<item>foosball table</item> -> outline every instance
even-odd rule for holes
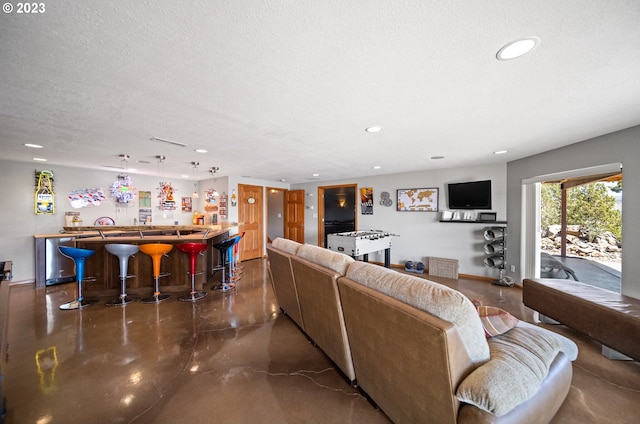
[[[385,251],[385,267],[390,268],[390,258],[391,238],[397,235],[386,232],[374,230],[369,230],[365,231],[356,231],[331,234],[327,235],[327,248],[331,250],[349,255],[355,259],[362,255],[364,261],[368,261],[368,254],[383,250]]]

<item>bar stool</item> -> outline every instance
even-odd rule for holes
[[[216,270],[222,270],[221,284],[213,286],[211,290],[217,290],[225,292],[231,290],[232,288],[227,281],[226,277],[227,271],[227,260],[229,249],[233,246],[235,242],[235,238],[231,237],[223,240],[221,242],[213,244],[213,247],[220,251],[220,257],[221,265],[213,269]]]
[[[76,274],[76,279],[78,287],[77,292],[77,298],[73,301],[63,304],[59,308],[64,310],[79,309],[97,303],[98,299],[86,299],[83,297],[82,286],[84,275],[84,270],[85,260],[97,252],[94,250],[77,248],[66,246],[59,246],[60,253],[74,261]]]
[[[140,251],[152,257],[153,265],[153,273],[155,284],[155,290],[152,297],[140,299],[142,303],[159,303],[171,297],[171,294],[161,294],[159,290],[160,265],[162,256],[172,250],[173,246],[174,245],[158,243],[152,243],[148,244],[144,244],[139,246]]]
[[[128,303],[139,300],[139,297],[135,297],[127,296],[126,289],[126,279],[132,277],[127,275],[128,267],[128,261],[130,257],[139,251],[139,247],[137,245],[127,244],[106,244],[105,249],[111,254],[118,257],[120,269],[121,291],[119,298],[110,300],[105,303],[106,306],[122,306]]]
[[[183,252],[189,255],[190,259],[191,288],[190,294],[178,297],[178,300],[183,301],[189,301],[193,302],[204,298],[208,293],[204,291],[195,291],[195,280],[196,270],[197,256],[202,254],[208,247],[206,243],[183,243],[175,246]]]
[[[243,271],[243,267],[238,265],[239,251],[239,243],[245,233],[243,233],[233,236],[234,242],[228,250],[229,272],[229,277],[232,282],[240,280],[240,275]]]

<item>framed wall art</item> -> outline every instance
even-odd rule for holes
[[[439,202],[439,188],[417,188],[415,189],[397,189],[397,211],[435,212],[438,212]]]

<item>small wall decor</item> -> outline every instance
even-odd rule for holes
[[[381,192],[381,199],[380,204],[386,207],[388,207],[392,206],[392,201],[391,196],[389,192],[383,191],[385,192]]]
[[[119,206],[129,206],[134,204],[135,200],[135,189],[132,182],[131,178],[127,175],[118,175],[117,180],[112,183],[111,188],[111,196],[114,202]]]
[[[407,211],[430,212],[438,212],[439,188],[420,188],[416,189],[397,189],[397,211]]]
[[[182,201],[181,204],[182,208],[182,212],[191,212],[192,210],[192,198],[190,197],[182,197]]]
[[[34,210],[36,215],[45,214],[54,214],[54,202],[53,179],[53,172],[44,170],[40,171],[36,171],[36,188],[34,196]]]
[[[205,211],[210,212],[214,212],[218,211],[218,204],[217,206],[218,201],[215,197],[219,197],[219,194],[215,189],[211,188],[212,189],[208,189],[205,193],[205,203],[204,207]]]
[[[373,187],[365,187],[360,189],[361,207],[361,215],[373,215]]]
[[[233,207],[237,206],[237,200],[236,191],[234,188],[232,191],[231,202],[231,206]]]
[[[139,218],[139,224],[151,223],[152,218],[151,197],[151,191],[138,191]]]
[[[228,201],[226,193],[224,193],[220,196],[219,201],[219,214],[221,219],[226,219],[227,215],[227,201]]]
[[[159,209],[164,210],[176,210],[176,204],[174,196],[176,190],[172,186],[170,182],[160,182],[159,192],[157,197],[160,199]]]
[[[85,188],[71,191],[67,195],[68,200],[73,208],[83,208],[88,207],[101,206],[106,198],[104,191],[100,188]]]

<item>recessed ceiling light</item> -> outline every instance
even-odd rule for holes
[[[48,159],[42,158],[33,158],[34,161],[46,162],[47,160]]]
[[[198,153],[207,153],[207,150],[205,149],[195,149],[194,151]]]
[[[181,177],[183,178],[187,178],[190,176],[186,174],[182,174]]]
[[[43,146],[37,144],[25,143],[24,146],[32,148],[43,148]]]
[[[376,133],[381,131],[382,129],[382,127],[380,126],[372,126],[367,128],[366,127],[365,131],[371,133]]]
[[[527,37],[509,43],[503,47],[497,52],[496,57],[499,60],[509,60],[517,58],[531,51],[540,41],[538,37]]]
[[[443,159],[446,157],[444,156],[434,156],[430,157],[430,159],[434,160],[438,160]]]
[[[286,182],[286,179],[280,179],[281,182]]]
[[[498,155],[507,153],[507,150],[497,150],[499,151],[495,151],[494,154]]]
[[[382,166],[376,165],[371,168],[375,169],[381,169],[381,167]]]
[[[311,175],[314,177],[317,177],[321,174],[315,173]]]

